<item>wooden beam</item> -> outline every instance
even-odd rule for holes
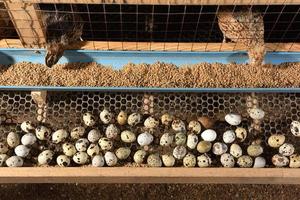
[[[5,5],[7,9],[11,19],[20,38],[21,42],[24,46],[25,47],[40,47],[44,46],[45,42],[45,35],[43,29],[42,23],[40,20],[41,18],[37,12],[36,12],[34,4],[24,3],[14,3],[7,1],[5,1]],[[24,20],[19,20],[19,19],[23,19]]]

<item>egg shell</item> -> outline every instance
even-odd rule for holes
[[[44,141],[42,140],[47,140],[51,138],[51,130],[45,126],[38,126],[35,130],[35,134],[37,138],[38,139]]]
[[[243,152],[241,147],[237,144],[232,144],[230,147],[230,154],[236,158],[240,158],[238,157],[242,156],[242,154]]]
[[[117,121],[119,125],[125,125],[127,122],[128,115],[127,114],[125,111],[121,111],[118,115],[117,117]]]
[[[98,144],[91,143],[93,144],[90,144],[87,150],[87,154],[92,157],[98,155],[100,152],[100,146],[99,148]]]
[[[103,167],[105,165],[105,161],[103,156],[101,155],[97,155],[93,157],[92,160],[92,166],[95,167]]]
[[[52,142],[56,144],[63,142],[67,139],[69,135],[67,131],[63,129],[60,129],[56,131],[52,134]]]
[[[205,129],[212,129],[215,123],[215,120],[206,116],[201,116],[203,117],[198,117],[198,119],[197,119],[200,123]]]
[[[215,131],[211,129],[206,129],[208,130],[203,131],[201,134],[202,139],[205,141],[211,142],[215,140],[217,138],[217,134],[216,131]]]
[[[170,154],[166,154],[162,155],[162,161],[164,165],[164,166],[169,167],[173,167],[175,164],[175,158]]]
[[[185,147],[183,146],[176,146],[173,150],[173,155],[176,159],[180,160],[184,158],[184,157],[187,153],[187,151]]]
[[[193,133],[195,134],[199,134],[200,133],[202,128],[201,129],[201,124],[197,121],[190,121],[188,125],[188,130]]]
[[[221,155],[225,153],[228,149],[227,145],[223,143],[219,142],[217,142],[213,144],[212,151],[215,155]]]
[[[120,133],[120,132],[119,128],[115,125],[113,124],[111,124],[107,126],[105,133],[106,137],[110,139],[114,139],[117,138]]]
[[[241,127],[237,127],[235,131],[236,137],[241,141],[239,142],[243,142],[247,137],[247,130],[245,128]]]
[[[24,121],[25,122],[22,122],[20,127],[22,128],[20,129],[26,133],[29,133],[33,131],[34,131],[35,128],[34,127],[31,121]]]
[[[285,141],[285,136],[282,134],[273,134],[275,135],[271,135],[268,139],[268,143],[270,147],[277,148],[281,146]]]
[[[197,163],[200,168],[210,167],[208,166],[210,166],[212,162],[210,157],[206,154],[203,154],[197,157]]]
[[[98,129],[93,129],[89,131],[87,138],[89,142],[94,143],[98,142],[99,140],[102,136],[102,135]]]
[[[235,132],[231,130],[227,130],[229,131],[225,131],[223,134],[223,141],[228,144],[231,143],[233,143],[235,141],[236,137]]]
[[[235,164],[235,160],[233,156],[232,155],[228,153],[225,153],[221,155],[220,160],[220,161],[223,166],[224,167],[229,168],[233,168]]]
[[[110,112],[106,109],[104,109],[100,114],[100,119],[103,124],[107,124],[111,123],[114,117],[113,113]]]
[[[294,154],[290,156],[290,160],[289,165],[290,168],[299,168],[300,166],[300,155],[296,154]]]
[[[41,165],[45,165],[49,164],[52,160],[53,158],[54,152],[50,150],[45,150],[41,152],[38,156],[38,164]]]
[[[13,148],[19,145],[20,143],[20,138],[18,134],[14,132],[10,132],[7,136],[7,143],[9,147]]]
[[[65,155],[59,155],[56,160],[58,166],[62,167],[66,167],[70,165],[70,161],[71,162],[69,157]]]
[[[142,150],[137,150],[139,151],[136,151],[133,158],[135,163],[139,164],[143,163],[145,159],[147,154],[146,151]]]
[[[64,143],[62,146],[63,152],[65,155],[70,157],[74,155],[77,151],[74,145],[70,143]]]
[[[188,153],[183,159],[183,166],[186,167],[195,167],[197,162],[195,155],[191,154],[193,153]]]
[[[279,147],[279,153],[284,156],[292,156],[290,155],[294,154],[295,149],[293,145],[288,143],[285,143]]]
[[[242,119],[241,115],[232,113],[228,114],[225,116],[225,121],[229,124],[233,126],[236,126],[240,124],[242,120]]]
[[[252,144],[247,147],[247,151],[248,155],[253,157],[257,157],[263,153],[263,147],[261,145],[257,144]]]
[[[160,145],[163,146],[168,146],[172,145],[174,139],[174,135],[170,133],[165,133],[161,136],[160,141]]]
[[[290,126],[291,133],[295,136],[298,137],[300,137],[300,122],[298,121],[293,121]]]
[[[23,159],[21,157],[17,156],[12,156],[5,161],[7,162],[5,162],[8,167],[22,167],[23,165]]]
[[[5,143],[1,142],[0,143],[0,154],[3,154],[7,153],[8,149],[7,145]]]
[[[117,164],[118,160],[118,159],[114,153],[112,152],[108,152],[110,151],[106,152],[104,156],[106,164],[109,166],[115,166]]]
[[[21,143],[26,146],[30,146],[34,144],[37,140],[36,136],[35,135],[31,133],[26,133],[28,134],[23,135],[21,139]]]
[[[100,138],[98,143],[99,143],[100,148],[103,150],[111,150],[113,146],[113,141],[107,138],[103,137],[104,138]]]
[[[206,153],[210,151],[212,147],[212,144],[210,142],[206,141],[200,141],[197,146],[197,151],[200,153]]]
[[[239,157],[237,161],[237,164],[242,168],[248,168],[252,167],[253,163],[253,159],[249,156],[247,155],[243,155]]]
[[[272,164],[273,162],[274,166],[279,167],[284,167],[288,165],[289,163],[289,159],[285,156],[279,154],[275,154],[272,158]]]
[[[141,133],[139,136],[138,134],[137,141],[140,146],[145,146],[150,145],[153,141],[154,138],[153,135],[147,132],[143,132],[145,133]]]
[[[81,126],[77,127],[76,127],[72,129],[70,135],[73,140],[76,140],[83,137],[85,134],[85,128]]]
[[[162,166],[162,162],[158,154],[152,154],[150,155],[149,155],[147,159],[147,163],[149,167],[160,167]]]
[[[260,108],[253,108],[249,110],[249,114],[252,119],[256,120],[260,120],[264,118],[265,114],[265,112]]]
[[[134,133],[128,130],[124,130],[126,131],[121,132],[121,140],[126,143],[131,143],[136,141],[136,137]]]
[[[141,123],[142,119],[142,118],[141,114],[137,113],[133,113],[129,115],[127,121],[128,125],[132,126],[136,126],[137,124]]]
[[[264,168],[266,164],[266,159],[262,157],[256,157],[254,161],[253,169],[254,168]]]
[[[95,125],[96,124],[96,120],[95,116],[90,113],[84,113],[83,116],[83,121],[86,126],[91,127]]]
[[[28,156],[28,155],[30,151],[30,150],[27,146],[23,145],[17,145],[19,146],[15,147],[14,151],[16,155],[23,158],[27,156]]]
[[[74,153],[73,160],[76,164],[83,165],[87,163],[89,158],[87,153],[85,152],[77,152],[75,155]]]
[[[147,118],[144,122],[144,126],[149,129],[153,129],[158,127],[159,125],[159,121],[155,119],[156,118],[150,116],[150,117]]]
[[[185,145],[186,143],[187,137],[185,133],[183,132],[180,132],[176,133],[175,137],[175,141],[176,145]]]
[[[131,152],[130,148],[126,147],[122,147],[118,148],[115,152],[115,156],[116,155],[118,159],[122,160],[126,160],[129,156]]]
[[[171,115],[167,113],[165,115],[164,113],[161,117],[161,123],[166,126],[169,126],[172,122],[174,119],[175,118]]]
[[[173,120],[172,124],[172,128],[173,130],[178,132],[180,131],[184,132],[186,131],[186,127],[184,122],[182,120],[178,119],[174,120]]]
[[[4,154],[0,154],[0,167],[3,167],[6,161],[9,157],[8,155]]]
[[[187,147],[190,149],[195,149],[198,143],[198,136],[195,134],[189,134],[187,138]]]

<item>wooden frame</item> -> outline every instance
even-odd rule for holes
[[[85,167],[71,168],[49,167],[43,167],[29,168],[23,167],[25,168],[0,168],[0,183],[102,183],[183,183],[211,183],[266,184],[300,184],[300,169],[280,168],[214,168],[154,168],[114,167],[110,168],[106,167],[102,168]]]

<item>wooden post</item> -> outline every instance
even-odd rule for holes
[[[7,9],[11,19],[19,36],[22,43],[24,47],[43,47],[45,43],[45,36],[42,23],[41,18],[37,12],[34,4],[26,3],[12,3],[8,1],[4,1],[5,5]]]

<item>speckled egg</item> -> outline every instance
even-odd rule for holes
[[[249,110],[249,114],[252,119],[256,120],[260,120],[264,118],[265,114],[265,113],[262,109],[258,108],[253,108]]]
[[[29,154],[30,150],[27,146],[23,145],[17,145],[19,146],[15,147],[14,151],[17,156],[25,158],[23,157],[25,157]]]
[[[129,156],[131,152],[130,148],[126,147],[122,147],[118,148],[115,152],[115,156],[116,155],[118,159],[123,160],[127,159]]]
[[[0,154],[4,154],[8,151],[8,147],[5,143],[1,142],[0,143]]]
[[[240,158],[238,157],[242,156],[242,152],[243,154],[242,149],[238,144],[232,144],[230,148],[230,154],[236,158]]]
[[[23,159],[21,157],[17,156],[12,156],[5,161],[7,162],[5,162],[8,167],[22,167],[23,165]]]
[[[257,144],[251,144],[251,145],[247,147],[247,152],[249,156],[256,157],[262,154],[263,152],[263,147],[261,145]]]
[[[205,141],[211,142],[215,140],[217,136],[217,135],[216,131],[215,131],[211,129],[206,129],[208,130],[203,131],[201,134],[202,139]]]
[[[235,141],[236,137],[235,133],[233,132],[235,131],[229,130],[227,132],[226,130],[223,134],[223,141],[228,144],[231,143],[233,143]]]
[[[235,160],[233,156],[232,155],[228,153],[225,153],[221,155],[220,160],[221,163],[223,167],[229,168],[233,168],[235,164]]]
[[[100,119],[103,124],[107,124],[111,123],[114,117],[113,113],[110,112],[106,109],[105,109],[101,112],[100,113]]]
[[[252,167],[253,163],[253,159],[249,156],[247,155],[243,155],[239,157],[237,161],[237,165],[238,163],[239,167],[244,168],[248,168]]]
[[[264,168],[266,164],[266,159],[262,157],[256,157],[254,161],[253,169],[254,168]]]
[[[87,153],[85,152],[77,152],[75,155],[74,153],[73,160],[76,164],[83,165],[87,163],[89,159],[89,157]]]
[[[144,126],[149,129],[153,129],[158,127],[159,125],[159,121],[155,119],[156,118],[150,116],[150,117],[147,118],[144,122]]]
[[[92,166],[95,167],[103,167],[105,165],[105,161],[103,156],[101,155],[95,155],[92,159]]]
[[[81,151],[86,151],[89,145],[89,141],[85,138],[81,138],[77,140],[75,144],[75,146],[77,150],[78,151],[83,152]]]
[[[152,154],[148,156],[147,161],[148,166],[153,167],[160,167],[162,166],[162,162],[158,154]]]
[[[175,144],[178,145],[185,145],[187,138],[186,134],[183,132],[178,132],[177,134],[176,132],[175,139]]]
[[[141,123],[142,119],[142,118],[141,114],[137,113],[133,113],[129,115],[128,118],[127,123],[131,126],[135,126],[140,123]]]
[[[51,137],[51,130],[45,126],[38,126],[35,130],[35,134],[38,139],[41,140],[49,140]]]
[[[191,132],[195,134],[199,134],[201,131],[201,124],[197,121],[190,121],[188,125],[188,130]]]
[[[225,116],[225,121],[229,124],[233,126],[236,126],[240,124],[242,120],[242,119],[241,115],[232,113],[228,114]]]
[[[105,133],[106,137],[110,139],[114,139],[117,138],[120,133],[120,132],[119,128],[115,125],[113,124],[111,124],[107,126]]]
[[[8,155],[4,154],[0,154],[0,167],[3,167],[6,161],[9,157]]]
[[[277,167],[284,167],[288,165],[289,163],[289,159],[285,156],[279,154],[275,154],[272,158],[272,163]]]
[[[69,135],[67,131],[63,129],[60,129],[56,131],[52,134],[52,142],[57,144],[58,143],[64,142],[68,137]]]
[[[197,162],[195,155],[194,155],[191,153],[187,153],[185,157],[183,159],[183,166],[186,167],[195,167]]]
[[[113,146],[113,141],[107,138],[103,137],[104,138],[100,138],[98,144],[99,142],[99,145],[102,150],[107,150],[105,151],[110,150],[111,150]]]
[[[174,119],[175,118],[171,115],[167,113],[165,115],[164,113],[161,117],[161,123],[166,126],[172,125],[171,124]]]
[[[290,155],[294,154],[295,149],[293,145],[288,143],[285,143],[279,147],[279,153],[284,156],[292,156]]]
[[[118,115],[117,117],[117,121],[119,125],[125,125],[127,123],[127,119],[128,115],[125,111],[121,111]]]
[[[56,160],[58,166],[63,167],[67,167],[69,166],[71,161],[69,157],[65,155],[59,155]]]
[[[109,151],[105,153],[104,157],[105,161],[108,166],[115,166],[117,164],[118,160],[118,159],[114,153],[113,152],[109,152]]]
[[[99,148],[98,144],[93,143],[91,144],[90,144],[87,150],[87,154],[92,157],[99,154],[100,152],[100,146]]]
[[[21,143],[26,146],[30,146],[34,144],[37,140],[36,136],[35,135],[31,133],[26,133],[28,134],[23,135],[21,139]]]
[[[201,155],[197,157],[197,162],[198,166],[202,168],[207,167],[209,167],[210,166],[212,162],[210,157],[206,154],[202,154],[204,155]]]
[[[221,155],[225,153],[228,149],[227,145],[223,143],[219,142],[217,142],[213,144],[212,151],[215,155]]]
[[[206,116],[201,116],[203,117],[198,117],[198,120],[202,126],[206,129],[210,129],[213,128],[214,124],[215,124],[215,120]]]
[[[135,163],[139,164],[143,163],[145,159],[147,154],[146,151],[142,150],[137,150],[139,151],[136,151],[133,157]]]
[[[94,143],[98,142],[99,140],[102,136],[99,130],[97,129],[93,129],[89,131],[87,138],[89,142]]]
[[[271,135],[268,139],[268,143],[270,147],[277,148],[281,146],[285,141],[285,136],[282,134],[273,134],[275,135]]]
[[[293,121],[290,126],[291,132],[294,136],[299,137],[300,137],[300,122],[298,121]]]
[[[245,128],[241,127],[237,127],[235,131],[236,136],[240,141],[241,142],[245,141],[245,140],[247,137],[247,130]]]
[[[146,132],[139,134],[137,138],[137,141],[140,146],[146,146],[151,144],[154,138],[153,135],[147,132]]]
[[[136,137],[134,133],[128,130],[124,130],[126,131],[121,132],[121,140],[126,143],[131,143],[135,141],[136,141]]]
[[[289,165],[290,168],[299,168],[300,166],[300,155],[296,154],[294,154],[290,156],[290,160]]]
[[[14,132],[10,132],[7,136],[7,143],[9,147],[13,148],[19,145],[20,143],[20,138],[18,134]]]
[[[178,132],[180,131],[184,132],[186,131],[186,127],[184,122],[182,120],[178,119],[174,120],[173,119],[172,126],[171,124],[173,130]]]
[[[96,123],[96,117],[94,116],[90,113],[84,113],[83,116],[83,121],[86,126],[91,127],[95,125]]]
[[[35,128],[34,127],[32,122],[30,121],[25,121],[21,123],[21,130],[27,133],[33,132]]]
[[[70,135],[73,140],[76,140],[83,137],[85,133],[85,128],[80,126],[78,127],[76,127],[72,129]]]
[[[170,133],[165,133],[161,136],[160,141],[160,145],[163,146],[168,146],[172,145],[174,139],[174,135]]]
[[[190,149],[195,149],[198,143],[198,136],[195,134],[189,134],[187,138],[187,147]]]
[[[175,157],[174,159],[173,155],[169,154],[166,154],[162,155],[162,161],[164,165],[164,166],[169,167],[173,167],[175,164]]]
[[[49,164],[52,160],[53,158],[54,152],[50,150],[45,150],[41,152],[38,156],[38,164],[41,165],[45,165]]]
[[[173,155],[176,159],[180,160],[184,158],[184,157],[187,153],[187,151],[185,147],[183,146],[176,146],[173,150]]]
[[[197,146],[197,151],[200,153],[206,153],[210,151],[211,150],[212,144],[210,142],[206,141],[200,141]]]
[[[70,157],[74,155],[77,151],[74,145],[70,143],[64,143],[62,146],[63,152],[65,155]]]

